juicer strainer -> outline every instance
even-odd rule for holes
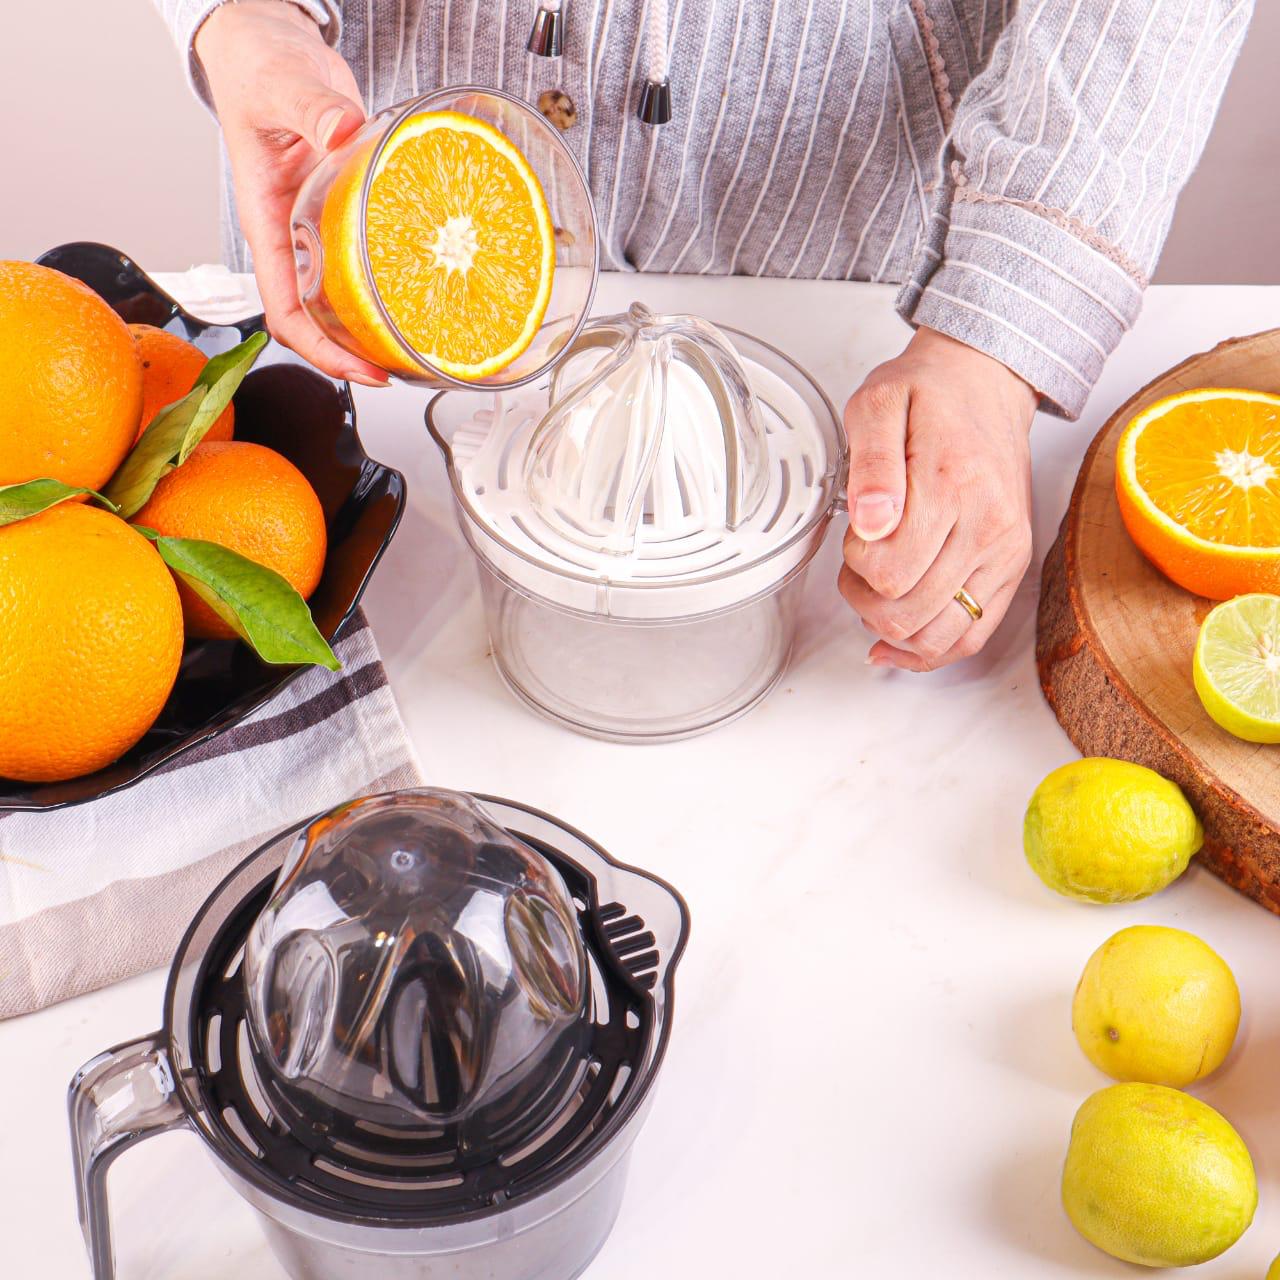
[[[531,707],[583,733],[621,741],[663,741],[710,729],[747,711],[780,680],[791,654],[804,573],[844,498],[847,450],[840,420],[819,386],[789,358],[756,338],[688,315],[656,315],[637,302],[626,313],[589,322],[546,382],[497,395],[443,392],[428,405],[427,427],[444,454],[460,527],[477,560],[494,661],[508,686]]]
[[[617,863],[585,837],[538,811],[494,798],[423,789],[357,800],[263,845],[214,890],[189,929],[170,969],[163,1030],[98,1056],[76,1074],[69,1099],[80,1217],[96,1280],[115,1276],[105,1177],[114,1159],[141,1139],[174,1128],[194,1129],[222,1176],[255,1209],[274,1253],[294,1280],[331,1280],[372,1272],[387,1280],[434,1280],[442,1274],[489,1280],[566,1280],[579,1274],[605,1241],[620,1204],[631,1145],[647,1114],[670,1035],[674,972],[687,938],[688,916],[679,895],[656,878]],[[310,1011],[299,1020],[319,1067],[311,1089],[290,1072],[308,1053],[278,1056],[272,1016],[301,1008]],[[394,884],[402,871],[424,892],[420,908]],[[389,946],[397,961],[380,965],[375,953]]]
[[[379,1127],[406,1141],[434,1142],[447,1129],[459,1154],[469,1160],[516,1150],[562,1104],[588,1040],[586,959],[569,890],[545,857],[498,826],[470,799],[444,792],[394,794],[344,807],[296,838],[270,899],[247,936],[243,969],[248,1027],[271,1106],[314,1147],[358,1142],[362,1127]]]

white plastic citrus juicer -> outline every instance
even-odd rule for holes
[[[832,405],[802,369],[760,340],[688,315],[657,316],[637,302],[625,313],[590,322],[545,383],[496,395],[447,392],[430,402],[427,425],[444,453],[462,530],[477,557],[495,663],[510,688],[533,708],[584,733],[620,741],[663,741],[710,729],[745,712],[778,683],[790,657],[804,572],[842,499],[847,458],[843,433]]]

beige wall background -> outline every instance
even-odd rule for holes
[[[214,123],[190,94],[169,34],[149,0],[15,0],[7,3],[0,49],[0,146],[6,177],[0,225],[0,256],[30,258],[63,241],[94,238],[115,245],[154,269],[176,269],[217,258],[217,137]],[[1280,283],[1280,125],[1274,107],[1280,36],[1280,2],[1259,0],[1253,25],[1204,159],[1184,194],[1156,279],[1168,283]]]

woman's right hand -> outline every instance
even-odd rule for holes
[[[241,0],[217,8],[198,31],[194,48],[205,75],[222,128],[232,172],[240,224],[250,248],[268,326],[273,336],[329,375],[369,385],[385,385],[386,374],[326,338],[301,306],[297,287],[290,220],[293,201],[301,184],[323,155],[346,140],[364,122],[365,113],[354,77],[343,58],[326,44],[316,23],[289,0]]]

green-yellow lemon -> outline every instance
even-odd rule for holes
[[[1088,1097],[1075,1116],[1063,1172],[1062,1205],[1076,1229],[1095,1246],[1122,1260],[1154,1267],[1196,1265],[1219,1255],[1238,1240],[1252,1221],[1258,1200],[1254,1166],[1244,1142],[1225,1118],[1195,1097],[1160,1085],[1125,1083],[1110,1086]]]
[[[1182,873],[1203,842],[1202,826],[1178,786],[1139,764],[1104,758],[1085,758],[1055,769],[1033,792],[1024,820],[1023,842],[1027,860],[1046,885],[1065,896],[1095,902],[1112,903],[1138,899],[1162,889]]]
[[[1224,1061],[1235,1039],[1241,1012],[1239,991],[1230,968],[1214,950],[1193,934],[1174,928],[1144,925],[1122,929],[1092,954],[1077,985],[1072,1008],[1072,1026],[1084,1054],[1102,1071],[1119,1081],[1139,1081],[1181,1088],[1212,1073]]]

